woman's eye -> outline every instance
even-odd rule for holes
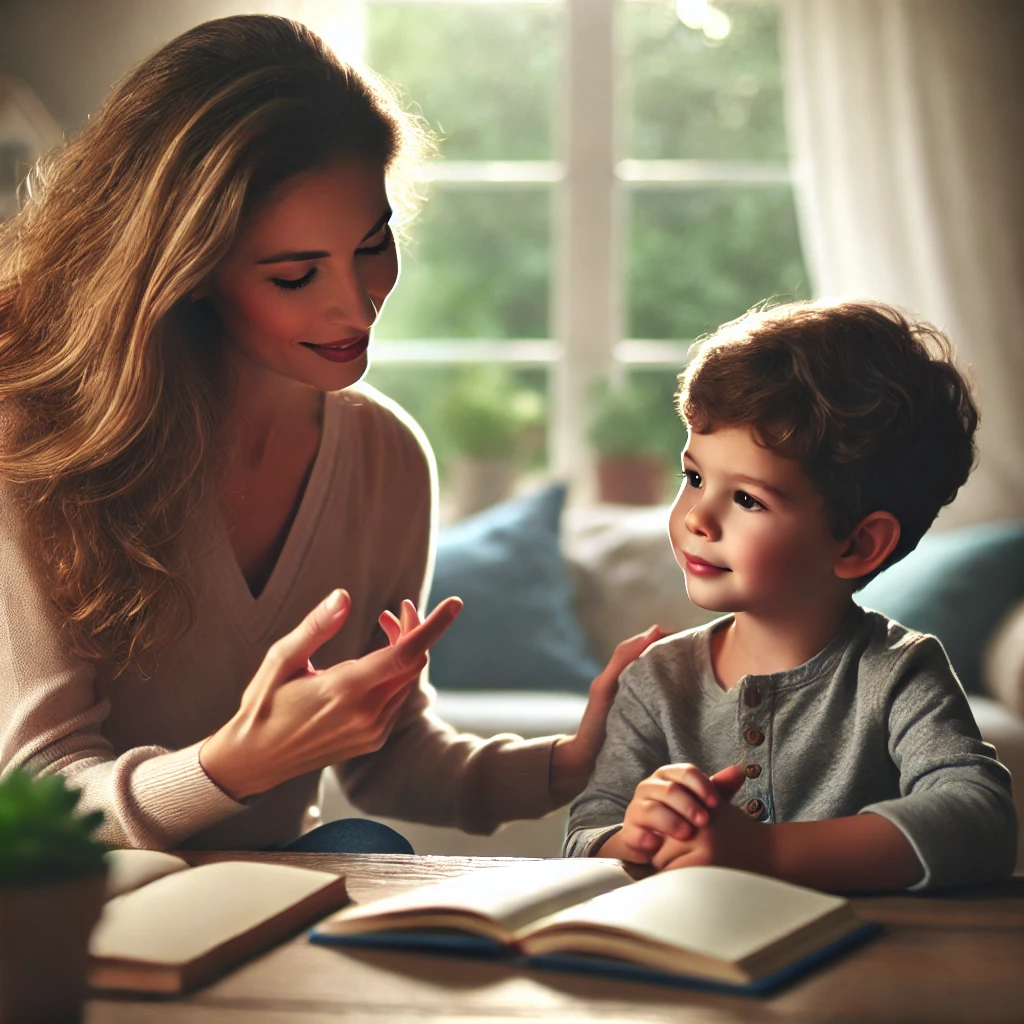
[[[763,509],[766,507],[756,499],[747,493],[742,491],[737,491],[734,496],[735,503],[747,510]]]
[[[390,246],[393,237],[390,225],[385,224],[382,230],[382,237],[380,241],[371,245],[365,246],[356,250],[358,255],[378,255],[382,253]]]
[[[296,290],[302,288],[311,283],[316,275],[316,268],[311,268],[308,272],[301,277],[296,279],[291,279],[271,278],[271,280],[276,286],[285,290]]]
[[[693,487],[699,489],[702,483],[702,479],[699,473],[693,470],[685,470],[684,474],[689,484]]]

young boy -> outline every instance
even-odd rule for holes
[[[1009,775],[981,735],[940,643],[854,603],[853,592],[911,550],[971,472],[978,415],[967,385],[953,364],[950,343],[937,329],[880,304],[790,304],[746,315],[703,342],[681,378],[678,409],[689,429],[682,485],[670,515],[668,534],[694,604],[728,614],[707,625],[662,639],[625,671],[609,718],[605,743],[588,787],[571,807],[565,855],[615,857],[664,869],[703,863],[737,867],[832,891],[916,889],[1002,879],[1014,870],[1017,838]]]

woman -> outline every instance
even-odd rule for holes
[[[405,166],[423,146],[423,135],[379,84],[341,64],[310,31],[281,18],[243,16],[206,23],[178,37],[126,76],[84,130],[36,175],[29,199],[0,239],[0,389],[4,442],[0,451],[0,613],[0,766],[61,773],[83,790],[82,807],[104,809],[103,839],[117,846],[267,847],[295,840],[322,767],[336,764],[351,798],[371,812],[488,832],[503,820],[541,815],[581,791],[594,760],[619,671],[657,636],[654,630],[623,644],[597,681],[577,735],[533,740],[458,736],[435,717],[421,676],[427,650],[454,618],[460,602],[449,598],[421,624],[410,599],[422,600],[429,583],[436,485],[427,442],[400,409],[358,381],[365,371],[369,333],[399,273],[386,182],[401,200]]]

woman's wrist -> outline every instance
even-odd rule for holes
[[[563,806],[582,792],[588,780],[591,766],[579,753],[577,737],[565,735],[557,738],[552,747],[549,777],[549,787],[553,807]]]
[[[199,764],[213,783],[231,798],[239,802],[271,787],[271,785],[260,785],[259,781],[252,777],[251,761],[239,747],[235,735],[234,720],[232,719],[204,741],[199,750]]]

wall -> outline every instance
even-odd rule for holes
[[[295,17],[321,33],[349,60],[358,56],[361,3],[357,0],[265,0],[259,3],[242,0],[0,0],[0,73],[25,79],[64,131],[74,131],[99,106],[108,90],[129,68],[171,38],[203,20],[239,13],[271,13]]]

